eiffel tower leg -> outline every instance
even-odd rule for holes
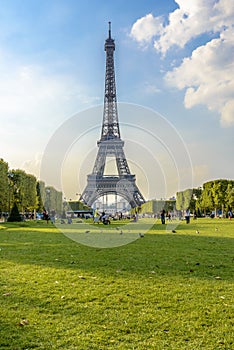
[[[104,172],[106,161],[106,147],[101,145],[99,148],[95,163],[93,170],[93,174],[97,174],[97,175],[101,176],[105,173]]]
[[[127,175],[129,176],[124,176],[120,178],[116,185],[116,192],[128,201],[132,208],[137,206],[141,206],[145,201],[144,198],[135,183],[135,175]]]
[[[117,167],[119,175],[130,175],[130,171],[128,165],[123,149],[123,147],[116,147],[116,159]]]

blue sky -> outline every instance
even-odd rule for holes
[[[41,0],[7,1],[2,0],[0,11],[0,139],[1,157],[8,162],[11,168],[22,168],[39,176],[41,160],[48,144],[55,134],[57,129],[67,123],[73,115],[103,103],[105,64],[104,42],[108,32],[108,21],[112,21],[112,35],[116,42],[115,63],[118,101],[143,107],[161,115],[167,122],[165,127],[170,134],[171,123],[175,131],[175,146],[179,136],[184,140],[186,151],[191,159],[193,174],[193,186],[199,186],[205,181],[216,178],[234,178],[233,152],[234,146],[234,81],[233,77],[234,67],[233,54],[234,50],[233,29],[234,8],[228,0],[126,1],[105,1]],[[138,151],[138,155],[133,155],[134,132],[125,127],[128,122],[134,123],[134,119],[122,113],[119,117],[123,136],[126,141],[126,155],[139,177],[140,186],[144,186],[144,179],[157,183],[142,190],[147,198],[170,196],[189,185],[186,181],[167,186],[162,190],[157,174],[153,169],[149,169],[142,175],[147,166],[141,158],[148,158]],[[78,169],[74,177],[81,173],[83,177],[81,184],[77,185],[79,192],[85,183],[85,172],[91,172],[96,150],[96,142],[100,135],[102,113],[97,114],[95,121],[96,131],[89,134],[79,149],[85,149],[90,156],[86,166],[84,160],[77,163],[77,168],[83,166],[82,170]],[[166,183],[173,182],[171,170],[165,167],[158,145],[153,142],[146,147],[156,158]],[[146,129],[157,133],[156,119],[146,113],[136,122]],[[68,185],[67,196],[72,197],[77,190]],[[54,182],[49,184],[62,187],[50,177],[45,181]],[[71,182],[66,174],[64,182]],[[184,174],[190,170],[183,167]],[[163,141],[167,146],[166,135]],[[70,158],[70,168],[72,163],[71,151]],[[81,130],[77,130],[78,137]]]

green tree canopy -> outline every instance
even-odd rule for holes
[[[13,185],[13,187],[14,201],[19,204],[18,205],[20,209],[22,212],[27,211],[31,211],[36,208],[37,202],[37,192],[36,187],[37,181],[35,176],[30,174],[28,174],[24,171],[19,169],[15,170],[12,170],[12,174],[11,181]]]
[[[229,181],[226,191],[226,209],[228,210],[232,210],[233,212],[234,208],[234,181]]]
[[[8,211],[9,201],[9,191],[8,172],[8,163],[7,163],[2,159],[0,159],[0,212],[4,212]]]

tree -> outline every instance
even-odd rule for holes
[[[53,210],[57,213],[61,215],[63,206],[62,200],[63,196],[62,192],[58,191],[51,186],[46,187],[44,181],[38,181],[34,175],[28,174],[24,171],[20,169],[13,170],[9,171],[7,163],[2,159],[0,159],[0,216],[2,212],[10,212],[13,203],[17,203],[17,208],[22,212],[26,211],[30,212],[34,210],[42,211],[46,206],[48,210]]]
[[[14,203],[13,207],[10,213],[10,216],[9,216],[7,221],[10,222],[18,222],[22,221],[22,219],[19,213],[18,207],[16,203]]]
[[[226,193],[228,185],[228,180],[226,180],[220,179],[222,180],[217,180],[213,181],[212,192],[214,203],[214,207],[215,211],[220,210],[222,210],[222,212],[225,205],[226,199]]]
[[[165,206],[166,205],[166,201],[164,200],[154,200],[152,201],[153,207],[152,213],[157,214],[161,212],[161,210],[165,209],[164,210],[166,211],[167,210]]]
[[[183,209],[185,210],[189,208],[190,209],[191,209],[190,206],[191,201],[192,197],[193,191],[192,189],[188,189],[184,191],[183,190],[184,200],[184,207]]]
[[[36,185],[37,199],[37,204],[36,208],[37,212],[42,212],[44,208],[43,203],[41,191],[40,182],[38,181]]]
[[[62,214],[63,206],[63,193],[61,191],[57,191],[56,189],[56,208],[55,206],[56,213],[61,214]]]
[[[89,210],[92,208],[88,206],[83,203],[84,202],[78,201],[71,201],[67,202],[67,203],[69,207],[69,210],[73,211],[82,210]]]
[[[174,200],[150,200],[145,203],[141,205],[141,214],[153,214],[160,213],[160,212],[163,208],[166,212],[170,211],[172,211],[175,209],[175,205],[176,201]]]
[[[186,189],[186,190],[179,192],[176,193],[176,209],[181,211],[184,210],[185,210],[191,207],[191,201],[193,193],[193,189]]]
[[[35,209],[36,209],[38,199],[37,198],[37,192],[36,188],[37,184],[37,180],[36,177],[30,174],[25,174],[24,183],[24,198],[23,196],[24,203],[21,203],[24,205],[24,209],[27,211],[32,211]]]
[[[196,211],[198,216],[200,216],[199,204],[198,206],[198,204],[201,197],[202,192],[202,188],[201,187],[193,189],[192,195],[190,203],[190,210],[194,211],[194,212]]]
[[[45,187],[46,189],[45,183],[42,181],[38,181],[37,186],[38,205],[38,211],[40,211],[44,210],[44,206],[46,194]]]
[[[45,197],[44,206],[47,211],[50,212],[54,211],[55,212],[59,214],[61,214],[63,205],[62,200],[63,197],[62,192],[58,191],[53,187],[52,186],[48,186],[46,187],[45,188]]]
[[[153,212],[153,201],[151,200],[149,201],[148,201],[141,205],[141,213],[144,214],[152,214]],[[133,214],[134,212],[136,210],[133,210]]]
[[[14,202],[16,202],[22,212],[27,211],[31,211],[35,209],[37,204],[37,197],[36,184],[37,182],[36,177],[30,174],[26,174],[26,172],[22,170],[18,169],[16,170],[12,170],[12,176],[11,178],[13,190]]]
[[[214,201],[212,188],[213,184],[213,181],[209,181],[209,182],[203,184],[203,188],[201,197],[200,198],[198,208],[206,213],[208,210],[208,212],[213,210],[214,208]]]
[[[205,212],[217,211],[221,211],[230,209],[234,205],[233,198],[234,194],[232,190],[234,187],[234,180],[218,179],[219,180],[214,180],[204,183],[201,195],[196,204],[196,208]]]
[[[10,187],[9,189],[8,174],[8,163],[7,163],[2,159],[0,159],[0,213],[3,212],[5,212],[9,210],[9,193]]]
[[[228,210],[232,210],[233,212],[234,208],[234,181],[232,181],[230,180],[227,187],[226,192],[226,209]]]
[[[183,192],[177,192],[176,195],[176,208],[179,212],[180,211],[184,210],[184,199]]]

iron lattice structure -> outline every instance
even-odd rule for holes
[[[104,195],[111,194],[119,195],[126,199],[132,207],[139,206],[145,202],[144,198],[136,185],[136,176],[131,174],[124,152],[124,141],[121,140],[118,116],[115,78],[114,59],[115,44],[114,40],[111,36],[111,24],[109,21],[109,35],[105,42],[106,60],[105,89],[103,119],[101,137],[97,143],[98,147],[98,151],[92,174],[87,176],[87,184],[81,196],[81,200],[85,203],[90,206],[99,198]],[[107,157],[115,157],[118,175],[104,175]]]

